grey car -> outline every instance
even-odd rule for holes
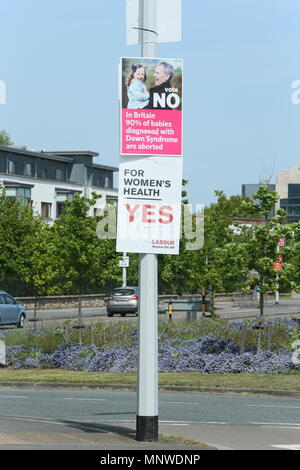
[[[16,326],[23,329],[26,316],[26,312],[24,306],[16,301],[10,294],[4,291],[0,290],[0,325],[18,325]]]
[[[107,316],[112,317],[115,313],[120,314],[123,318],[128,313],[134,313],[138,316],[139,300],[139,288],[135,286],[129,286],[123,287],[115,288],[107,299]]]

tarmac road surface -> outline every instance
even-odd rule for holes
[[[240,302],[238,305],[237,302],[216,302],[216,312],[219,317],[234,320],[256,318],[259,314],[259,310],[255,303],[247,303]],[[300,317],[300,300],[281,300],[277,305],[274,301],[270,301],[266,304],[264,314],[265,318],[292,317]],[[37,317],[40,321],[38,323],[44,322],[51,323],[60,323],[70,319],[76,321],[78,318],[78,311],[76,307],[71,309],[63,309],[41,310],[37,311]],[[90,323],[95,323],[100,321],[133,321],[137,319],[136,314],[129,314],[123,318],[119,315],[109,318],[107,316],[106,307],[100,307],[96,308],[83,308],[82,315],[84,321]],[[188,315],[184,312],[176,312],[172,315],[174,319],[186,319]],[[29,310],[27,313],[27,325],[32,324],[33,315],[33,311]],[[197,319],[202,319],[202,312],[197,313]],[[160,318],[167,318],[165,314],[160,312]]]
[[[172,444],[150,443],[138,443],[135,439],[136,393],[127,391],[56,389],[13,389],[2,387],[0,391],[0,449],[19,448],[50,449],[81,449],[85,448],[110,449],[172,448]],[[277,397],[240,396],[176,393],[159,393],[159,434],[179,436],[208,444],[211,447],[224,450],[253,450],[300,449],[300,400],[295,398]],[[173,443],[174,447],[188,448],[183,444]]]

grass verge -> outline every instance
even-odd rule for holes
[[[195,446],[201,448],[208,449],[210,448],[207,444],[202,442],[196,441],[192,439],[184,438],[179,436],[173,435],[163,435],[159,434],[159,436],[158,441],[162,443],[175,442],[173,441],[177,442],[182,443],[186,445],[190,445],[193,449]]]
[[[220,389],[227,388],[262,390],[285,390],[300,391],[300,372],[288,374],[212,374],[190,373],[159,373],[159,385],[164,386],[179,386]],[[6,368],[0,369],[0,383],[11,382],[60,383],[86,385],[105,385],[110,384],[119,385],[136,385],[136,374],[130,373],[87,372],[53,369],[43,369],[41,370],[29,369],[18,370]]]

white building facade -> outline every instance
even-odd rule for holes
[[[117,204],[117,191],[114,187],[114,173],[118,171],[118,168],[93,163],[93,158],[98,156],[98,153],[87,151],[54,151],[48,152],[44,151],[38,152],[29,151],[25,148],[8,147],[0,146],[0,185],[4,186],[7,196],[25,200],[30,204],[35,212],[43,217],[49,224],[60,215],[65,201],[73,199],[76,192],[85,197],[91,197],[93,192],[102,196],[90,210],[90,215],[100,215],[107,203]]]

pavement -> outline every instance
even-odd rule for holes
[[[0,416],[0,450],[89,450],[106,451],[110,450],[137,451],[157,451],[166,450],[195,452],[206,450],[223,450],[227,447],[213,447],[203,442],[197,442],[192,437],[181,432],[176,433],[173,428],[169,428],[165,425],[159,425],[160,435],[158,441],[148,442],[137,442],[135,425],[125,424],[121,426],[103,424],[96,426],[92,423],[80,425],[77,423],[60,420],[42,419],[27,417]],[[257,390],[235,389],[221,389],[165,386],[159,387],[160,391],[185,392],[191,393],[246,394],[281,396],[300,398],[300,392],[289,390]],[[218,313],[221,317],[231,319],[256,317],[258,309],[253,305],[234,305],[229,302],[218,302]],[[294,316],[300,316],[300,301],[283,301],[279,306],[271,305],[266,306],[265,317]],[[79,384],[69,384],[2,382],[0,387],[29,388],[67,388],[71,389],[90,388],[101,388],[97,386],[83,386]],[[218,429],[209,426],[203,435],[209,437],[208,441],[212,442],[209,432],[222,436],[225,430],[223,426]],[[115,390],[127,389],[132,390],[136,386],[124,385],[107,385],[100,387]],[[99,309],[91,309],[85,314],[99,318]],[[66,317],[73,316],[75,312],[67,311]],[[42,312],[48,318],[49,312]],[[54,311],[53,315],[54,319],[58,312]],[[62,319],[60,311],[58,315]]]

